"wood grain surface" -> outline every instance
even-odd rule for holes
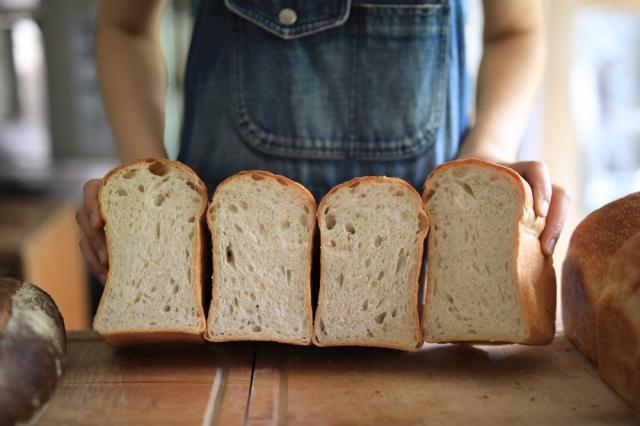
[[[551,346],[541,347],[512,345],[494,346],[426,345],[420,352],[410,353],[379,349],[353,348],[297,348],[274,345],[259,345],[248,413],[248,425],[316,424],[321,425],[430,425],[525,424],[548,425],[587,424],[638,424],[627,405],[602,382],[593,366],[564,337],[558,337]]]
[[[163,425],[300,425],[416,425],[519,424],[552,425],[585,424],[638,424],[628,406],[602,382],[593,366],[563,337],[558,337],[551,346],[533,347],[514,345],[495,346],[425,345],[421,351],[412,353],[373,348],[319,348],[260,343],[141,346],[116,350],[103,343],[94,332],[69,333],[67,362],[63,379],[38,424],[47,425]]]
[[[255,350],[255,344],[181,344],[141,346],[115,350],[103,342],[97,334],[90,332],[68,332],[68,349],[63,378],[38,424],[53,425],[243,425]]]

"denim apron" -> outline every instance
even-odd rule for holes
[[[355,176],[383,175],[403,178],[419,190],[433,166],[455,157],[467,126],[469,96],[464,47],[464,0],[201,0],[198,6],[186,73],[185,112],[178,159],[192,167],[206,183],[210,193],[229,175],[245,169],[261,169],[284,175],[305,185],[318,201],[332,187]]]

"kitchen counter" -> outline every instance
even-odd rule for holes
[[[268,343],[237,343],[190,345],[159,345],[118,349],[110,348],[93,332],[70,332],[68,336],[68,352],[64,377],[38,424],[46,425],[103,424],[204,424],[208,425],[363,424],[545,424],[638,424],[630,409],[599,377],[594,367],[561,335],[551,345],[542,347],[511,345],[489,346],[445,345],[426,344],[421,351],[412,353],[370,348],[332,348],[298,347]]]

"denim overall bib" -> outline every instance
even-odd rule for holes
[[[305,185],[318,201],[331,187],[353,177],[367,175],[395,176],[405,179],[419,191],[427,175],[434,166],[455,157],[467,126],[469,96],[464,47],[464,0],[201,0],[198,6],[186,74],[185,113],[178,159],[192,167],[205,182],[210,192],[226,177],[241,170],[260,169],[284,175]]]

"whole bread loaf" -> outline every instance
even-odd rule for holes
[[[566,336],[575,343],[578,349],[597,364],[602,378],[640,413],[640,191],[612,202],[588,215],[574,231],[563,267],[562,284],[563,302],[563,317]]]
[[[425,183],[423,198],[431,226],[428,241],[428,265],[423,323],[426,342],[508,342],[530,344],[548,344],[553,340],[555,332],[556,285],[552,259],[544,256],[540,249],[539,236],[546,222],[534,214],[532,193],[528,184],[512,169],[477,159],[451,161],[434,169]]]
[[[24,424],[35,421],[44,408],[55,389],[58,381],[62,374],[62,365],[66,351],[65,331],[63,318],[52,298],[44,291],[29,283],[6,277],[0,277],[0,425]]]
[[[109,262],[109,273],[103,294],[92,326],[111,344],[121,344],[173,340],[202,341],[205,327],[205,318],[202,304],[204,216],[207,204],[207,194],[203,183],[190,168],[179,162],[161,159],[143,159],[128,163],[114,169],[103,178],[99,196],[100,211],[105,221],[105,231]]]
[[[562,270],[562,311],[565,335],[592,361],[597,362],[596,335],[596,315],[597,305],[607,285],[607,274],[612,257],[628,239],[640,231],[640,191],[614,201],[591,213],[576,227],[572,235]]]

